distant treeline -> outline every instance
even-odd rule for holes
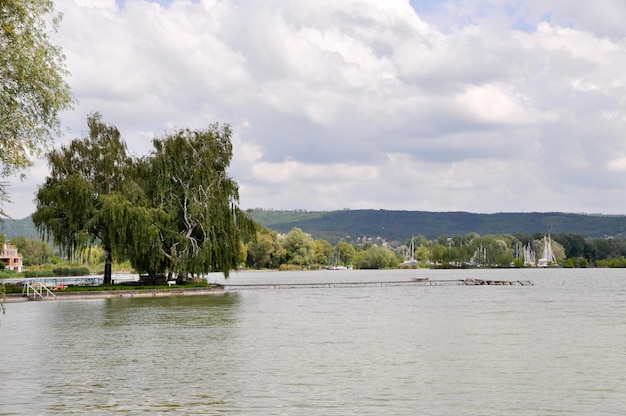
[[[390,242],[400,242],[405,241],[416,235],[421,235],[430,240],[443,236],[463,235],[472,232],[480,235],[515,234],[531,235],[536,234],[569,234],[578,235],[584,238],[626,238],[626,216],[618,216],[563,213],[508,213],[480,214],[464,212],[434,212],[412,211],[368,210],[314,211],[287,211],[254,209],[249,211],[253,218],[263,225],[280,233],[286,233],[295,227],[300,228],[315,238],[322,238],[334,244],[339,241],[351,241],[356,242],[363,237],[373,238],[380,237]]]
[[[323,239],[315,239],[309,234],[297,227],[280,236],[274,230],[264,227],[257,232],[256,238],[245,242],[246,258],[246,267],[259,269],[332,267],[347,266],[362,269],[433,267],[440,268],[493,267],[626,267],[626,239],[585,238],[575,234],[546,235],[538,233],[532,235],[514,234],[480,235],[476,233],[440,237],[430,240],[422,235],[414,236],[409,240],[393,245],[379,238],[367,239],[358,243],[338,242],[334,245]]]

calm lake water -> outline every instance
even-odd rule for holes
[[[534,281],[535,286],[407,286],[238,290],[215,296],[8,303],[6,315],[0,317],[0,415],[66,414],[331,415],[623,415],[626,410],[626,271],[599,269],[576,270],[546,269],[542,270],[386,271],[251,272],[234,274],[229,283],[407,280],[413,276],[434,279],[484,278]],[[222,281],[217,274],[208,280]]]

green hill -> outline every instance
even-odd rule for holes
[[[0,234],[4,234],[8,240],[14,237],[24,237],[30,239],[37,239],[38,235],[35,227],[30,216],[23,219],[16,220],[10,219],[4,219],[3,222],[0,222]]]
[[[607,237],[626,238],[626,216],[618,216],[560,213],[508,213],[480,214],[464,212],[434,212],[412,211],[367,210],[315,211],[310,212],[301,210],[295,211],[267,210],[255,209],[249,211],[254,219],[269,228],[281,233],[286,233],[297,226],[317,239],[322,238],[334,244],[341,239],[355,241],[363,237],[374,238],[379,237],[391,241],[404,242],[417,235],[422,235],[429,239],[434,239],[443,235],[447,236],[462,235],[472,232],[482,235],[491,234],[520,234],[531,235],[536,233],[569,234],[577,234],[587,238],[602,238]],[[20,220],[6,220],[0,224],[0,233],[4,233],[8,239],[19,236],[34,239],[38,237],[30,216]]]
[[[322,238],[334,243],[340,239],[353,240],[364,236],[376,238],[380,237],[390,241],[405,241],[416,235],[422,235],[429,239],[434,239],[442,235],[450,236],[466,234],[472,232],[482,235],[491,234],[520,234],[531,235],[537,233],[568,234],[577,234],[587,238],[615,237],[626,238],[626,216],[616,216],[558,213],[509,213],[479,214],[464,212],[443,212],[364,210],[349,210],[322,212],[290,211],[270,211],[257,209],[250,211],[254,219],[277,232],[286,233],[296,226],[316,238]]]

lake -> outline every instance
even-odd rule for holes
[[[156,298],[30,302],[6,304],[7,313],[0,317],[0,415],[61,414],[322,415],[623,415],[626,407],[626,269],[513,269],[509,270],[422,270],[279,272],[245,272],[233,274],[228,283],[258,283],[348,281],[393,281],[421,277],[443,280],[473,278],[519,280],[533,280],[535,286],[400,286],[233,290],[221,295]],[[223,282],[221,275],[210,275],[209,281]]]

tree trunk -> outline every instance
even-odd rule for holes
[[[106,250],[106,257],[104,275],[104,279],[103,284],[108,285],[112,284],[112,255],[111,250]]]

